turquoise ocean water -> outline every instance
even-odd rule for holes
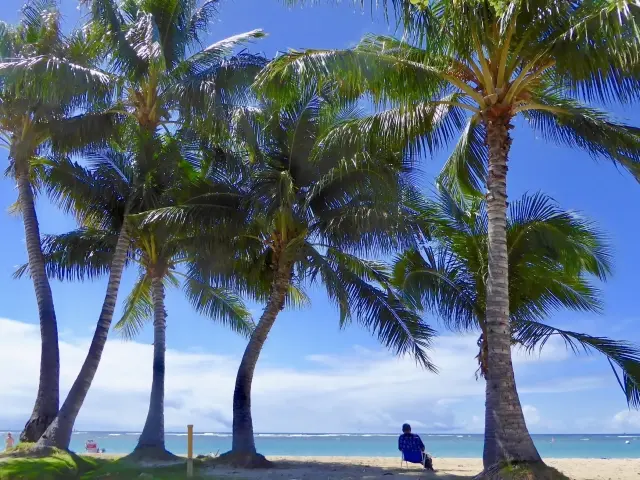
[[[256,441],[258,450],[265,455],[300,456],[369,456],[398,457],[396,434],[257,434]],[[610,434],[600,435],[578,434],[576,435],[533,435],[534,440],[542,456],[548,458],[640,458],[640,434]],[[436,457],[478,458],[482,456],[483,435],[455,434],[426,434],[420,433],[429,453]],[[74,432],[70,448],[79,453],[84,451],[85,442],[89,439],[96,440],[100,449],[104,448],[107,453],[129,453],[135,447],[139,434],[135,432]],[[231,436],[227,433],[202,432],[194,435],[194,449],[197,454],[222,453],[231,448]],[[169,450],[177,454],[186,453],[187,446],[186,433],[166,433],[166,445]],[[1,431],[0,435],[4,438],[5,433]]]

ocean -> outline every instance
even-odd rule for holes
[[[352,456],[397,457],[397,434],[303,434],[264,433],[255,435],[258,450],[265,455],[284,456]],[[640,458],[640,434],[582,434],[568,435],[533,435],[534,441],[542,456],[548,458]],[[420,434],[430,454],[437,458],[478,458],[482,456],[483,436],[478,434]],[[135,447],[139,434],[135,432],[74,432],[71,443],[71,449],[79,453],[84,451],[85,442],[90,439],[95,440],[100,449],[105,449],[107,453],[128,454]],[[194,434],[194,450],[196,454],[223,453],[231,448],[231,435],[226,433],[203,432]],[[185,454],[187,449],[186,433],[166,433],[166,447],[175,454]],[[0,432],[3,439],[7,432]]]

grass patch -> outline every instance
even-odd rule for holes
[[[84,473],[94,469],[98,466],[93,459],[80,457],[74,454],[54,448],[36,449],[34,444],[21,444],[16,447],[4,453],[0,459],[0,480],[51,480],[79,478]]]
[[[543,463],[522,463],[520,464],[509,464],[502,467],[499,471],[499,476],[494,478],[499,478],[505,480],[570,480],[568,477],[552,467],[550,467]]]
[[[120,480],[137,478],[144,474],[148,475],[148,480],[182,480],[186,478],[186,464],[151,468],[143,468],[129,462],[120,460],[113,460],[106,462],[99,468],[80,477],[83,480],[99,479]],[[215,478],[210,476],[206,476],[202,473],[204,469],[200,463],[194,460],[194,479],[199,480],[215,480]]]
[[[4,454],[0,460],[0,480],[91,480],[95,479],[110,480],[128,480],[142,477],[151,480],[181,480],[186,478],[186,464],[152,468],[145,468],[120,459],[103,459],[98,457],[80,456],[57,449],[50,449],[47,454],[40,451],[35,451],[30,447],[24,445]],[[205,465],[200,461],[194,460],[194,480],[215,480],[214,477],[204,475]]]

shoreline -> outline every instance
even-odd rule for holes
[[[415,479],[462,480],[470,479],[482,470],[482,458],[433,458],[436,474],[427,473],[418,465],[411,465],[407,468],[401,468],[399,457],[325,456],[267,456],[275,465],[273,469],[268,470],[268,479],[330,480],[351,479],[384,480],[390,476]],[[640,480],[640,458],[617,459],[597,459],[567,458],[565,459],[545,459],[545,463],[557,469],[574,480]],[[260,479],[266,476],[264,470],[249,470],[217,466],[210,471],[217,477],[224,478]],[[123,455],[105,453],[89,455],[107,458],[119,458]]]

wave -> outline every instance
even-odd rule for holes
[[[108,434],[108,436],[120,436],[123,434],[117,433],[112,433]]]
[[[141,432],[129,432],[131,433],[127,433],[124,435],[132,436],[137,435],[135,436],[141,435]]]
[[[588,441],[591,439],[589,438],[582,438],[579,440],[584,441]]]
[[[79,431],[77,432],[74,431],[72,434],[72,435],[76,435],[76,434],[78,435],[87,434],[88,432]]]
[[[640,436],[626,435],[621,435],[617,436],[617,438],[640,438]]]

